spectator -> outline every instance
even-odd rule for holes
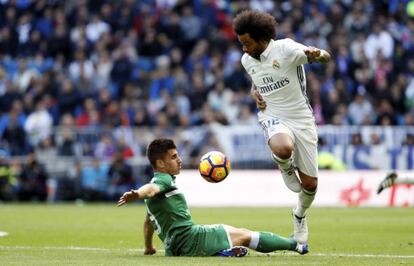
[[[256,116],[252,111],[249,105],[245,104],[241,106],[236,120],[234,124],[239,125],[251,125],[249,126],[257,125],[257,120]]]
[[[90,23],[87,24],[86,29],[86,36],[89,41],[93,43],[94,43],[100,38],[102,34],[109,31],[110,30],[109,26],[106,22],[102,21],[98,14],[93,14]]]
[[[33,68],[29,68],[25,59],[21,59],[19,62],[18,67],[18,72],[14,75],[13,79],[13,83],[18,89],[20,93],[24,93],[28,90],[31,83],[33,79],[38,79],[40,75],[39,71],[37,69]]]
[[[128,45],[124,44],[114,52],[114,60],[113,65],[110,76],[113,83],[112,86],[114,86],[113,97],[118,98],[121,94],[121,89],[131,77],[131,69],[133,69],[132,63],[130,58],[128,55]]]
[[[97,158],[102,159],[107,159],[112,158],[116,150],[116,147],[111,137],[110,136],[105,134],[105,135],[102,136],[100,140],[97,144],[94,152],[94,156]]]
[[[110,128],[115,128],[121,126],[129,126],[129,118],[128,114],[124,111],[120,109],[120,104],[118,101],[112,100],[107,107],[103,115],[102,122],[103,126],[107,126]]]
[[[348,114],[350,118],[352,124],[357,125],[361,125],[368,120],[368,121],[372,121],[373,108],[371,103],[367,100],[361,92],[360,92],[355,95],[354,100],[350,103],[348,111]]]
[[[57,180],[56,197],[55,199],[58,201],[71,201],[75,200],[79,201],[82,197],[81,178],[81,172],[82,162],[77,160],[72,164],[66,170],[61,177]]]
[[[109,189],[109,198],[113,200],[115,199],[125,191],[129,191],[131,189],[135,188],[136,184],[136,181],[132,171],[132,167],[125,161],[123,153],[121,151],[117,151],[114,155],[111,162],[108,173],[110,186]]]
[[[36,108],[34,112],[29,114],[25,123],[24,128],[29,138],[30,144],[35,147],[42,141],[49,137],[51,135],[52,127],[52,118],[50,114],[46,110],[43,99],[36,104]]]
[[[53,163],[51,163],[57,156],[58,152],[54,139],[52,136],[48,136],[48,137],[41,141],[35,150],[35,155],[38,161],[43,164],[47,166],[53,166]]]
[[[99,113],[97,109],[96,102],[97,101],[93,98],[86,98],[84,101],[83,108],[82,112],[76,117],[76,126],[81,127],[93,125],[100,122]]]
[[[227,121],[232,122],[236,120],[237,115],[239,111],[239,107],[236,101],[235,94],[230,89],[225,87],[224,81],[221,80],[217,81],[212,90],[208,93],[207,100],[209,104],[212,109],[218,112],[222,112],[225,116]]]
[[[3,132],[2,138],[6,143],[7,148],[12,156],[17,156],[26,154],[27,151],[26,134],[25,130],[23,128],[22,123],[19,122],[18,113],[14,112],[10,112],[9,117],[8,125]]]
[[[94,70],[93,63],[87,58],[86,57],[85,52],[82,50],[77,50],[75,54],[75,59],[69,66],[69,75],[70,77],[73,82],[80,82],[80,78],[81,79],[91,80],[94,74]]]
[[[17,48],[18,38],[17,33],[14,27],[6,26],[7,27],[0,28],[0,37],[1,35],[0,42],[0,55],[8,55],[14,57],[17,55]]]
[[[110,56],[109,52],[105,49],[103,49],[103,50],[99,52],[98,58],[96,64],[95,62],[95,66],[94,77],[92,81],[94,85],[94,87],[98,90],[108,87],[110,84],[110,74],[112,70],[113,66],[113,63],[110,57]]]
[[[190,51],[191,51],[194,46],[201,35],[202,33],[202,26],[201,19],[198,17],[194,15],[193,10],[191,6],[184,6],[182,11],[182,15],[180,24],[183,34],[184,47],[183,47],[185,52]]]
[[[59,141],[57,148],[57,155],[60,156],[78,156],[80,155],[78,145],[75,140],[74,132],[69,128],[63,128],[61,135],[61,139]]]
[[[62,88],[59,94],[58,102],[58,106],[60,115],[64,115],[64,114],[68,113],[72,115],[75,115],[75,110],[77,109],[80,99],[81,101],[81,96],[71,80],[67,79],[62,83]]]
[[[391,58],[393,53],[394,47],[394,41],[391,35],[386,30],[382,29],[382,25],[378,22],[373,25],[372,32],[368,36],[366,41],[364,45],[364,50],[365,56],[369,59],[372,64],[377,64],[376,59],[379,52],[383,57],[387,58]]]
[[[142,40],[139,44],[138,51],[138,53],[142,56],[144,56],[152,58],[158,56],[159,56],[164,52],[164,48],[162,44],[159,39],[160,39],[159,35],[158,34],[154,29],[148,29],[143,33]]]
[[[319,149],[318,156],[318,161],[319,169],[323,169],[337,171],[342,171],[346,170],[346,166],[344,162],[335,156],[329,149],[326,142],[323,138],[319,138],[318,141],[318,151]]]
[[[1,155],[0,153],[0,202],[3,201],[10,201],[14,199],[15,197],[15,193],[17,182],[15,175],[15,174],[11,168],[5,157],[5,155],[3,151]]]
[[[22,171],[18,179],[19,185],[17,195],[19,200],[24,201],[36,200],[39,201],[46,201],[48,195],[47,186],[48,175],[44,167],[39,163],[35,157],[34,153],[32,153],[28,156],[26,164],[23,167]]]
[[[92,165],[87,165],[81,168],[81,180],[82,194],[82,198],[87,201],[102,201],[107,199],[106,191],[109,185],[108,172],[109,168],[107,164],[100,161],[99,159],[95,158],[92,163]]]

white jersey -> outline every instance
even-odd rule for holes
[[[241,62],[247,72],[250,76],[254,84],[266,103],[267,106],[265,110],[258,113],[259,122],[270,117],[274,117],[289,125],[293,124],[300,127],[307,127],[314,123],[314,117],[306,93],[306,79],[303,64],[309,62],[304,51],[307,47],[290,39],[283,39],[281,40],[271,40],[268,46],[260,56],[260,61],[250,56],[246,52],[242,57]]]

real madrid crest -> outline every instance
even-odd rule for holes
[[[280,67],[280,64],[279,63],[275,58],[272,62],[272,67],[275,69]]]

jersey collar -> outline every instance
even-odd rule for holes
[[[155,170],[154,175],[166,175],[171,176],[174,181],[176,178],[176,176],[166,173],[162,172],[158,172],[156,171]]]
[[[274,41],[275,40],[271,39],[268,44],[267,48],[261,53],[260,58],[261,60],[266,59],[269,55],[273,46]]]

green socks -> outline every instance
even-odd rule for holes
[[[257,251],[264,253],[272,252],[278,250],[295,250],[297,245],[296,241],[290,238],[287,238],[279,236],[269,232],[259,232],[259,240],[256,248],[252,247],[249,247],[256,250]]]

